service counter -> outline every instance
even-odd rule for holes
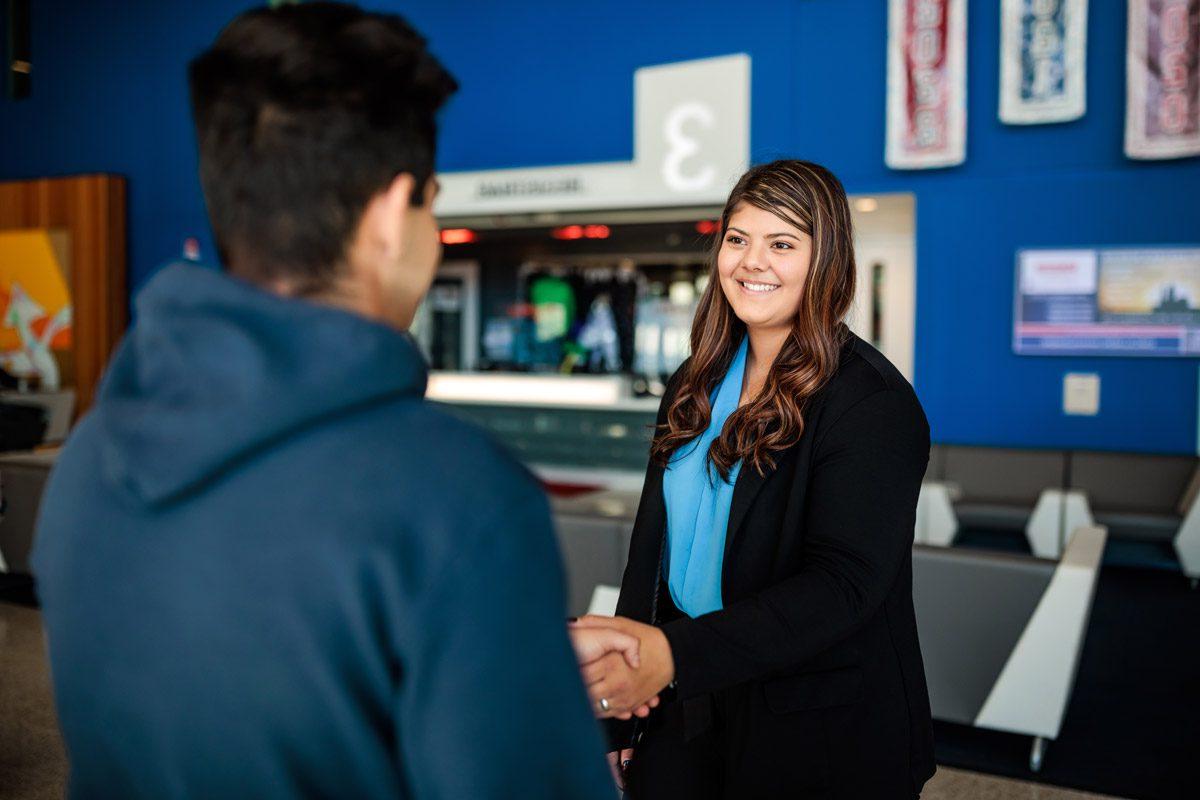
[[[433,372],[430,376],[427,397],[456,415],[485,428],[549,483],[561,483],[593,488],[640,490],[659,402],[657,397],[634,397],[629,379],[623,376],[579,376],[548,374],[466,373]]]

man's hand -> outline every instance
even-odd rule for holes
[[[613,628],[581,628],[572,627],[567,630],[581,667],[595,661],[611,652],[620,652],[631,669],[640,666],[639,652],[640,642],[637,637]]]
[[[585,683],[594,706],[603,711],[607,705],[608,713],[622,718],[655,698],[673,680],[675,669],[669,643],[660,629],[624,618],[610,618],[588,615],[571,624],[571,630],[610,630],[636,637],[640,641],[639,654],[640,666],[633,668],[619,653],[610,653],[584,666],[583,673]]]
[[[640,666],[640,640],[635,636],[610,627],[601,627],[586,628],[571,626],[568,631],[570,639],[581,667],[586,667],[609,655],[624,661],[628,668],[635,669]],[[614,707],[605,710],[596,705],[597,711],[599,717],[613,717],[627,721],[633,716],[646,717],[659,702],[658,696],[654,696],[637,707],[626,710],[618,710]]]

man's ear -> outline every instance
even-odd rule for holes
[[[386,259],[390,261],[397,259],[403,251],[404,238],[406,234],[406,212],[410,205],[415,188],[415,177],[408,173],[401,173],[379,194],[369,203],[367,215],[369,224],[374,233],[373,237],[381,248]]]

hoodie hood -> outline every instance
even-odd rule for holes
[[[428,377],[423,359],[409,335],[342,310],[277,296],[207,267],[176,263],[158,272],[136,300],[137,321],[115,354],[101,388],[91,423],[99,428],[104,476],[151,506],[171,501],[294,431],[371,404],[400,397],[422,398]]]

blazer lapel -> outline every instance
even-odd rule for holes
[[[774,468],[768,469],[765,474],[759,474],[757,470],[744,465],[739,472],[731,501],[729,519],[726,534],[724,553],[727,560],[733,542],[747,514],[763,485],[774,472]]]

